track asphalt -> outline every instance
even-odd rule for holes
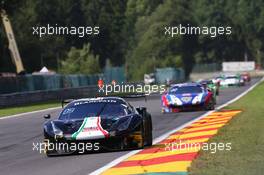
[[[85,175],[90,173],[112,161],[128,153],[130,151],[102,152],[104,153],[92,153],[79,155],[61,156],[49,158],[35,150],[33,150],[33,143],[41,142],[43,138],[42,124],[44,123],[43,115],[48,113],[52,114],[52,118],[56,118],[61,109],[53,109],[51,110],[43,111],[32,114],[26,114],[18,117],[8,118],[0,120],[0,174],[11,175],[26,175],[30,174],[45,175],[49,174],[56,175]],[[156,138],[163,134],[180,126],[204,114],[207,111],[185,112],[173,114],[161,114],[160,103],[160,96],[152,97],[146,101],[143,99],[131,100],[131,104],[135,106],[146,106],[152,116],[153,128],[153,137]],[[221,89],[220,94],[217,98],[217,106],[219,106],[234,98],[249,88],[258,81],[261,80],[258,78],[256,79],[252,79],[251,84],[241,87],[232,87],[224,89]]]

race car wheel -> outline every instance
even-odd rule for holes
[[[144,131],[144,127],[143,122],[140,126],[140,130],[134,133],[133,138],[134,136],[134,141],[136,144],[136,148],[141,149],[144,147],[145,139]]]
[[[147,122],[145,128],[145,133],[144,146],[152,146],[152,138],[153,140],[152,135],[152,121],[151,116],[148,112],[147,114]]]
[[[144,123],[140,124],[132,134],[127,137],[122,138],[119,144],[119,149],[123,150],[126,149],[140,149],[144,147],[144,139],[145,141],[144,130],[143,124]]]
[[[49,157],[54,156],[58,154],[56,150],[55,149],[47,148],[49,147],[48,143],[50,143],[52,144],[54,143],[50,141],[48,142],[47,141],[47,140],[44,141],[45,145],[45,153],[47,157]]]
[[[153,142],[152,144],[152,138],[153,140],[152,136],[152,132],[151,131],[148,135],[148,138],[147,136],[146,141],[144,146],[152,146]]]

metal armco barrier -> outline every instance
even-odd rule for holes
[[[80,98],[91,97],[95,97],[99,95],[98,90],[98,86],[84,86],[86,87],[70,88],[66,88],[57,90],[39,91],[28,92],[20,93],[16,93],[0,95],[0,107],[5,107],[22,105],[35,103],[38,102],[43,102],[53,100],[60,100],[70,98]]]
[[[98,85],[92,85],[88,86],[85,86],[73,88],[66,88],[54,90],[47,90],[37,91],[25,92],[6,94],[1,94],[0,97],[0,108],[5,107],[16,106],[28,104],[33,104],[37,102],[43,102],[55,100],[71,99],[84,98],[90,98],[102,96],[105,96],[104,92],[99,92],[99,88]],[[141,82],[135,82],[131,83],[127,83],[127,85],[143,85],[143,83]]]

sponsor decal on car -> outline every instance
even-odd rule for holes
[[[186,96],[187,97],[182,97],[181,100],[186,103],[189,103],[187,102],[191,101],[192,97]]]
[[[88,117],[86,118],[85,118],[81,126],[78,130],[78,131],[73,134],[72,135],[72,139],[75,140],[85,140],[98,139],[105,138],[109,136],[109,133],[105,130],[102,128],[101,123],[101,118],[99,117]]]

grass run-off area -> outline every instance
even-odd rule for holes
[[[15,107],[11,107],[5,108],[0,109],[0,117],[12,115],[21,113],[35,111],[50,108],[54,107],[58,107],[62,104],[61,103],[57,101],[53,101],[51,102],[46,102],[38,103],[27,105],[19,106]]]
[[[191,175],[231,175],[235,174],[244,175],[259,175],[264,174],[264,82],[263,84],[258,85],[255,89],[242,98],[236,102],[225,108],[228,109],[240,109],[243,111],[233,118],[229,123],[219,130],[218,134],[209,140],[209,142],[214,143],[231,143],[232,150],[228,151],[218,151],[213,154],[208,151],[201,151],[197,159],[194,160],[189,170]]]

